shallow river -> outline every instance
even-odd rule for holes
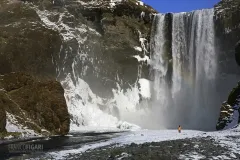
[[[45,153],[49,152],[60,151],[64,150],[81,148],[85,144],[100,142],[107,140],[111,138],[116,137],[122,133],[118,132],[110,132],[98,133],[92,132],[82,133],[74,132],[76,133],[71,133],[67,136],[57,136],[46,138],[37,138],[25,140],[11,141],[7,141],[3,143],[3,141],[0,141],[0,159],[20,159],[24,157],[24,159],[27,158],[35,158],[41,156]]]

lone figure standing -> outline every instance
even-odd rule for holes
[[[181,126],[179,124],[178,128],[178,132],[181,133]]]

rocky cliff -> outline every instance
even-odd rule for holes
[[[0,3],[0,77],[0,113],[1,117],[0,124],[0,131],[19,132],[23,133],[23,135],[48,135],[59,134],[63,135],[68,133],[69,129],[69,117],[66,102],[64,98],[64,91],[59,82],[56,81],[56,65],[52,62],[59,53],[60,49],[61,41],[59,34],[56,32],[43,26],[41,21],[34,9],[25,4],[20,1],[7,1],[3,0]]]
[[[240,20],[239,16],[240,10],[240,1],[236,0],[222,0],[216,5],[215,6],[215,18],[214,16],[215,22],[215,27],[217,39],[216,43],[218,47],[218,51],[220,56],[222,69],[223,67],[225,71],[225,72],[229,74],[239,74],[240,70],[236,67],[237,63],[231,64],[232,65],[228,64],[235,61],[235,46],[239,40],[240,38]],[[237,58],[237,62],[239,63],[239,61]]]
[[[237,87],[233,88],[233,89],[229,95],[229,96],[226,102],[223,103],[221,107],[221,111],[219,119],[217,125],[217,130],[228,129],[236,127],[240,122],[240,109],[239,105],[240,87],[240,83],[238,83]]]
[[[45,130],[52,134],[66,134],[69,129],[69,119],[65,102],[63,98],[63,91],[55,79],[62,82],[69,76],[75,86],[79,78],[87,82],[94,94],[103,98],[108,98],[113,96],[112,89],[119,87],[126,90],[136,83],[139,78],[146,78],[150,75],[147,63],[150,55],[149,50],[149,44],[151,28],[151,24],[155,10],[139,1],[135,0],[114,1],[110,0],[100,0],[94,1],[90,0],[74,1],[70,0],[66,1],[58,0],[39,0],[35,1],[29,0],[2,0],[0,4],[0,74],[2,75],[1,106],[1,114],[3,118],[0,121],[1,126],[0,130],[4,130],[5,123],[8,127],[8,117],[14,116],[21,126],[25,126],[39,133]],[[69,86],[62,83],[63,86],[67,91]],[[81,100],[84,98],[78,95],[75,99]],[[88,101],[92,102],[92,98],[88,98]],[[73,119],[73,115],[69,116]]]
[[[88,0],[82,1],[75,1],[69,0],[62,3],[59,1],[55,1],[52,3],[45,4],[46,1],[39,1],[35,4],[39,6],[36,10],[43,22],[50,28],[59,32],[62,37],[63,42],[59,58],[56,62],[59,69],[58,80],[61,81],[70,73],[72,78],[75,77],[79,77],[86,81],[93,92],[102,97],[108,98],[112,96],[112,89],[117,87],[117,83],[124,89],[128,88],[135,83],[138,78],[143,77],[148,77],[148,66],[144,63],[137,60],[149,55],[149,47],[148,45],[150,37],[152,13],[157,13],[150,7],[142,4],[135,0],[121,1],[115,1],[104,0],[92,1]]]
[[[60,1],[34,1],[34,3],[25,3],[35,10],[42,21],[42,25],[59,33],[62,41],[60,49],[59,56],[53,60],[57,67],[57,80],[61,82],[66,92],[65,96],[67,101],[71,116],[72,123],[78,126],[87,126],[92,124],[97,126],[109,123],[101,122],[110,117],[113,119],[110,123],[117,121],[111,114],[107,115],[109,110],[115,110],[116,103],[121,103],[111,99],[117,93],[112,90],[117,90],[121,92],[134,88],[140,78],[148,78],[149,74],[148,64],[150,55],[149,50],[149,45],[153,15],[156,11],[141,2],[135,0],[119,1],[100,0],[96,1],[84,0],[86,1],[75,1],[69,0],[64,2]],[[102,116],[99,117],[88,112],[92,109]],[[136,99],[140,96],[137,94]]]
[[[237,87],[233,88],[228,97],[227,101],[223,102],[222,106],[221,107],[220,117],[219,117],[217,125],[217,130],[226,129],[236,127],[239,123],[240,125],[240,109],[239,105],[240,89],[240,84],[239,81]],[[238,42],[235,48],[236,61],[238,62],[238,56],[240,55],[239,44]],[[239,66],[239,63],[238,64]]]
[[[215,6],[215,12],[216,34],[218,38],[217,42],[218,48],[219,53],[221,61],[220,62],[221,66],[225,69],[222,74],[223,79],[226,78],[226,73],[233,75],[229,78],[233,80],[233,81],[226,81],[226,83],[233,84],[235,79],[239,79],[240,68],[235,66],[240,64],[240,52],[239,48],[240,32],[240,1],[236,0],[223,0],[216,5]],[[239,83],[238,86],[232,90],[228,97],[227,101],[222,104],[220,116],[217,125],[217,130],[231,128],[237,125],[240,121],[238,117],[240,112],[239,105]]]
[[[30,73],[40,77],[49,77],[53,78],[56,77],[56,68],[52,61],[53,57],[58,55],[61,42],[60,38],[58,34],[52,30],[48,29],[41,25],[41,21],[40,19],[34,10],[19,1],[1,1],[0,10],[0,22],[1,20],[0,29],[0,74],[22,71]]]

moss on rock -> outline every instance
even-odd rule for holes
[[[0,139],[13,138],[18,138],[22,135],[21,134],[20,132],[9,132],[3,131],[5,132],[0,132]]]

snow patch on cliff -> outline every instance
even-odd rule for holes
[[[144,6],[144,2],[140,1],[138,1],[137,0],[136,5],[139,5]]]
[[[37,133],[33,130],[29,129],[28,127],[24,126],[18,122],[15,116],[15,115],[12,114],[8,112],[6,112],[7,120],[6,124],[6,128],[7,132],[17,132],[21,133],[21,137],[26,137],[41,136],[41,135]],[[12,138],[14,137],[10,137],[8,138]]]
[[[139,79],[140,89],[140,94],[144,97],[142,98],[150,99],[151,97],[151,82],[149,80],[142,78],[143,79]]]
[[[141,47],[137,46],[136,46],[133,48],[137,51],[142,52],[143,51]]]
[[[115,7],[117,2],[118,3],[122,2],[122,0],[110,0],[110,3],[109,4],[111,8]]]
[[[146,62],[148,65],[150,62],[150,58],[149,57],[145,55],[144,57],[140,57],[139,55],[134,55],[133,57],[137,59],[139,63],[140,62]]]
[[[36,11],[39,17],[44,24],[47,28],[52,29],[59,32],[65,42],[70,40],[75,39],[77,40],[79,44],[83,44],[87,39],[87,37],[82,35],[85,33],[93,33],[98,36],[100,36],[100,34],[95,30],[89,27],[84,24],[78,25],[73,27],[63,21],[64,18],[71,18],[75,17],[66,10],[65,11],[61,13],[55,12],[51,12],[46,10],[42,11],[37,8],[35,8]],[[49,18],[53,16],[59,16],[58,21],[56,22],[52,22]]]

